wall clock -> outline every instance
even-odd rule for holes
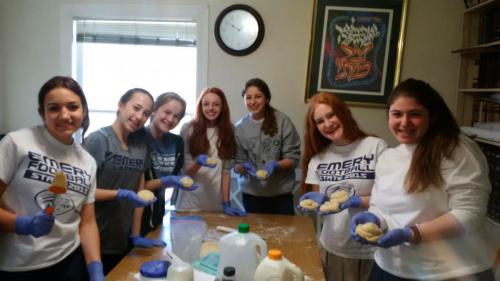
[[[235,56],[242,56],[250,54],[258,48],[263,41],[265,30],[263,20],[257,11],[248,5],[240,4],[235,4],[224,9],[218,16],[215,23],[214,31],[216,40],[220,47],[226,52]]]

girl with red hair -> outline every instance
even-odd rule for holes
[[[192,177],[199,187],[195,191],[188,192],[181,190],[176,203],[176,209],[193,209],[207,211],[222,211],[226,214],[240,216],[245,215],[245,212],[230,206],[230,171],[232,158],[236,149],[233,124],[231,123],[229,106],[222,90],[216,87],[204,89],[198,100],[196,113],[194,119],[182,127],[181,134],[185,144],[185,153],[184,172]]]
[[[360,129],[346,104],[332,93],[319,93],[311,98],[305,121],[305,148],[302,160],[302,174],[301,187],[303,192],[307,192],[300,198],[301,202],[306,199],[312,200],[319,206],[330,200],[330,194],[340,191],[346,194],[346,201],[340,204],[336,210],[327,211],[316,209],[323,218],[323,225],[320,237],[320,243],[324,251],[322,257],[327,280],[367,280],[374,262],[373,257],[374,247],[360,244],[350,238],[350,223],[352,216],[368,208],[371,191],[375,176],[375,165],[380,154],[387,146],[383,140],[369,135]]]

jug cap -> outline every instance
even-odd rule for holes
[[[242,223],[238,225],[238,232],[241,233],[248,233],[250,228],[249,225],[250,224]]]
[[[231,277],[235,275],[235,268],[231,266],[226,266],[228,267],[224,267],[223,273],[225,277]]]
[[[272,249],[268,251],[268,257],[273,260],[281,260],[282,258],[282,252],[280,250],[274,249]]]

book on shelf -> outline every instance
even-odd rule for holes
[[[500,53],[486,53],[480,55],[479,63],[478,78],[478,88],[500,88]]]
[[[479,44],[484,44],[494,42],[500,40],[500,9],[496,9],[483,14],[480,17],[479,34],[478,32],[479,37],[478,40]]]

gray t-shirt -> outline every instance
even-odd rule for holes
[[[235,126],[235,134],[237,145],[237,151],[235,157],[235,163],[242,163],[246,161],[250,161],[256,169],[262,168],[267,161],[274,160],[290,159],[295,160],[297,165],[300,158],[300,138],[291,120],[284,114],[275,110],[278,130],[277,134],[272,137],[263,133],[261,129],[262,122],[253,121],[250,113],[241,118]],[[295,180],[295,170],[276,170],[267,181],[263,182],[246,174],[238,176],[238,183],[241,190],[245,193],[257,196],[268,197],[275,196],[292,192]]]
[[[97,164],[97,187],[104,189],[125,189],[137,191],[139,187],[141,177],[149,166],[149,154],[145,136],[145,131],[141,130],[132,134],[128,138],[128,150],[123,149],[120,145],[120,142],[110,125],[90,134],[85,140],[84,145],[87,150],[94,158]],[[128,241],[133,219],[134,207],[132,203],[127,200],[113,200],[109,201],[95,202],[96,220],[99,228],[102,254],[123,254],[127,249]]]

